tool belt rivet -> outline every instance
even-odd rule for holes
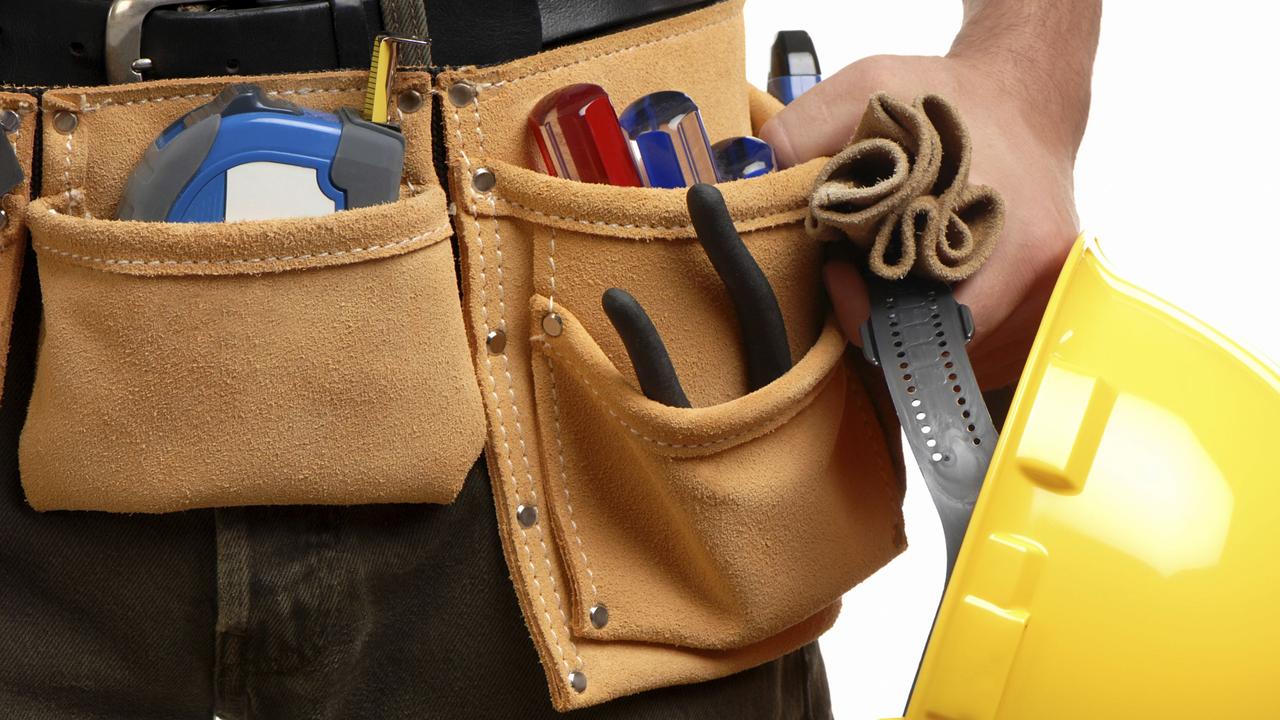
[[[490,353],[499,354],[504,351],[506,343],[506,336],[504,330],[493,330],[488,333],[486,337],[486,346]]]
[[[448,89],[447,94],[451,104],[457,107],[462,107],[470,104],[475,100],[477,93],[475,86],[466,82],[457,82]]]
[[[585,674],[580,671],[571,671],[568,676],[568,680],[570,685],[576,692],[581,693],[585,691],[587,687],[587,679]]]
[[[474,171],[472,182],[473,188],[479,192],[487,192],[493,189],[496,184],[496,176],[490,169],[481,167]]]
[[[414,113],[421,109],[423,102],[423,98],[420,92],[411,89],[400,92],[397,96],[397,108],[402,112],[408,114]]]
[[[597,629],[602,629],[608,624],[609,618],[609,612],[607,608],[604,604],[596,604],[591,607],[589,611],[589,615],[592,625]]]
[[[532,505],[519,505],[516,514],[517,519],[521,526],[527,528],[531,527],[537,523],[538,517],[537,507]]]
[[[55,113],[53,120],[53,126],[56,131],[62,134],[72,134],[78,125],[78,117],[75,113],[67,111],[59,111]]]
[[[561,335],[563,331],[563,320],[557,313],[551,312],[543,316],[541,323],[543,330],[547,336],[556,337]]]
[[[8,214],[2,209],[0,209],[0,230],[4,230],[8,225],[9,221]]]

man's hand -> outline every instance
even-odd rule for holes
[[[906,101],[931,91],[944,96],[958,108],[969,130],[974,148],[970,182],[992,186],[1004,196],[1007,212],[1005,228],[988,263],[956,289],[957,300],[971,307],[978,327],[969,352],[983,389],[1005,386],[1017,380],[1060,268],[1078,232],[1073,193],[1073,164],[1088,114],[1090,77],[1100,11],[1097,0],[1062,0],[1055,2],[1012,0],[969,0],[964,27],[947,57],[874,56],[855,62],[802,96],[762,127],[761,136],[773,146],[783,167],[840,151],[850,139],[871,94],[880,90]],[[857,267],[832,261],[824,276],[845,336],[855,339],[870,310],[866,290]]]

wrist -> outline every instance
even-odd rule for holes
[[[1101,0],[966,0],[964,22],[946,57],[965,68],[969,74],[986,81],[993,102],[1008,103],[1047,145],[1073,158],[1085,128],[1090,103],[1092,66],[1097,40]]]

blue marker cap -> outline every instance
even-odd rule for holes
[[[720,178],[724,181],[757,177],[773,171],[776,166],[772,147],[764,141],[749,135],[725,139],[716,143],[713,148]]]
[[[662,91],[645,95],[632,103],[619,115],[619,123],[628,137],[645,185],[650,187],[669,188],[686,187],[700,182],[713,183],[718,181],[714,156],[698,108],[689,96],[677,91]]]

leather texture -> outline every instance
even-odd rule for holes
[[[834,622],[842,592],[885,562],[902,547],[900,466],[896,464],[898,425],[884,416],[857,368],[862,360],[839,364],[841,341],[750,396],[738,324],[722,283],[697,242],[682,190],[618,187],[573,182],[532,172],[526,117],[545,94],[575,82],[601,82],[618,110],[648,92],[680,87],[699,105],[711,140],[750,134],[781,105],[750,89],[746,79],[742,2],[728,2],[490,68],[460,68],[437,76],[463,278],[463,304],[489,424],[489,469],[508,567],[558,709],[568,711],[655,688],[722,677],[784,655],[816,638]],[[795,359],[809,356],[826,323],[821,271],[826,246],[804,232],[808,195],[822,159],[785,171],[720,186],[746,246],[775,287]],[[641,395],[623,347],[600,304],[609,287],[625,287],[641,301],[662,333],[694,409],[662,407]],[[450,88],[460,82],[476,88],[474,100],[455,106]],[[471,182],[480,167],[492,171],[497,183],[482,193]],[[506,346],[489,351],[482,338],[504,330]]]
[[[819,175],[810,202],[811,214],[805,224],[811,235],[824,240],[848,239],[867,256],[871,273],[888,280],[898,280],[910,274],[935,281],[960,282],[976,272],[991,254],[1004,224],[1004,204],[998,192],[989,186],[969,184],[972,143],[960,115],[948,101],[937,95],[923,95],[909,105],[882,92],[872,96],[850,144],[830,161]]]
[[[154,69],[146,73],[149,79],[277,73],[367,67],[373,36],[382,30],[378,0],[334,0],[309,0],[211,11],[186,11],[165,7],[149,13],[143,25],[142,56],[153,59]],[[19,86],[96,85],[107,82],[102,50],[109,0],[15,0],[0,7],[0,82]]]
[[[451,501],[485,442],[484,421],[461,316],[444,191],[434,181],[429,112],[405,115],[405,178],[401,201],[312,218],[212,224],[126,222],[109,220],[130,171],[162,128],[216,94],[222,82],[205,79],[49,91],[43,97],[45,115],[70,112],[80,119],[66,136],[46,121],[44,195],[29,211],[44,303],[44,332],[29,412],[20,447],[21,478],[30,504],[39,509],[85,509],[124,512],[165,512],[199,507],[274,504],[340,504]],[[361,102],[365,73],[354,72],[253,78],[266,92],[326,111]],[[400,73],[399,88],[430,92],[429,74]]]
[[[37,100],[32,96],[18,93],[0,92],[0,112],[9,111],[17,113],[20,122],[15,132],[0,131],[0,142],[10,143],[13,148],[24,176],[23,181],[0,197],[0,207],[5,213],[0,233],[0,377],[7,366],[8,351],[23,264],[28,242],[25,214],[33,185],[33,162],[37,122]]]

